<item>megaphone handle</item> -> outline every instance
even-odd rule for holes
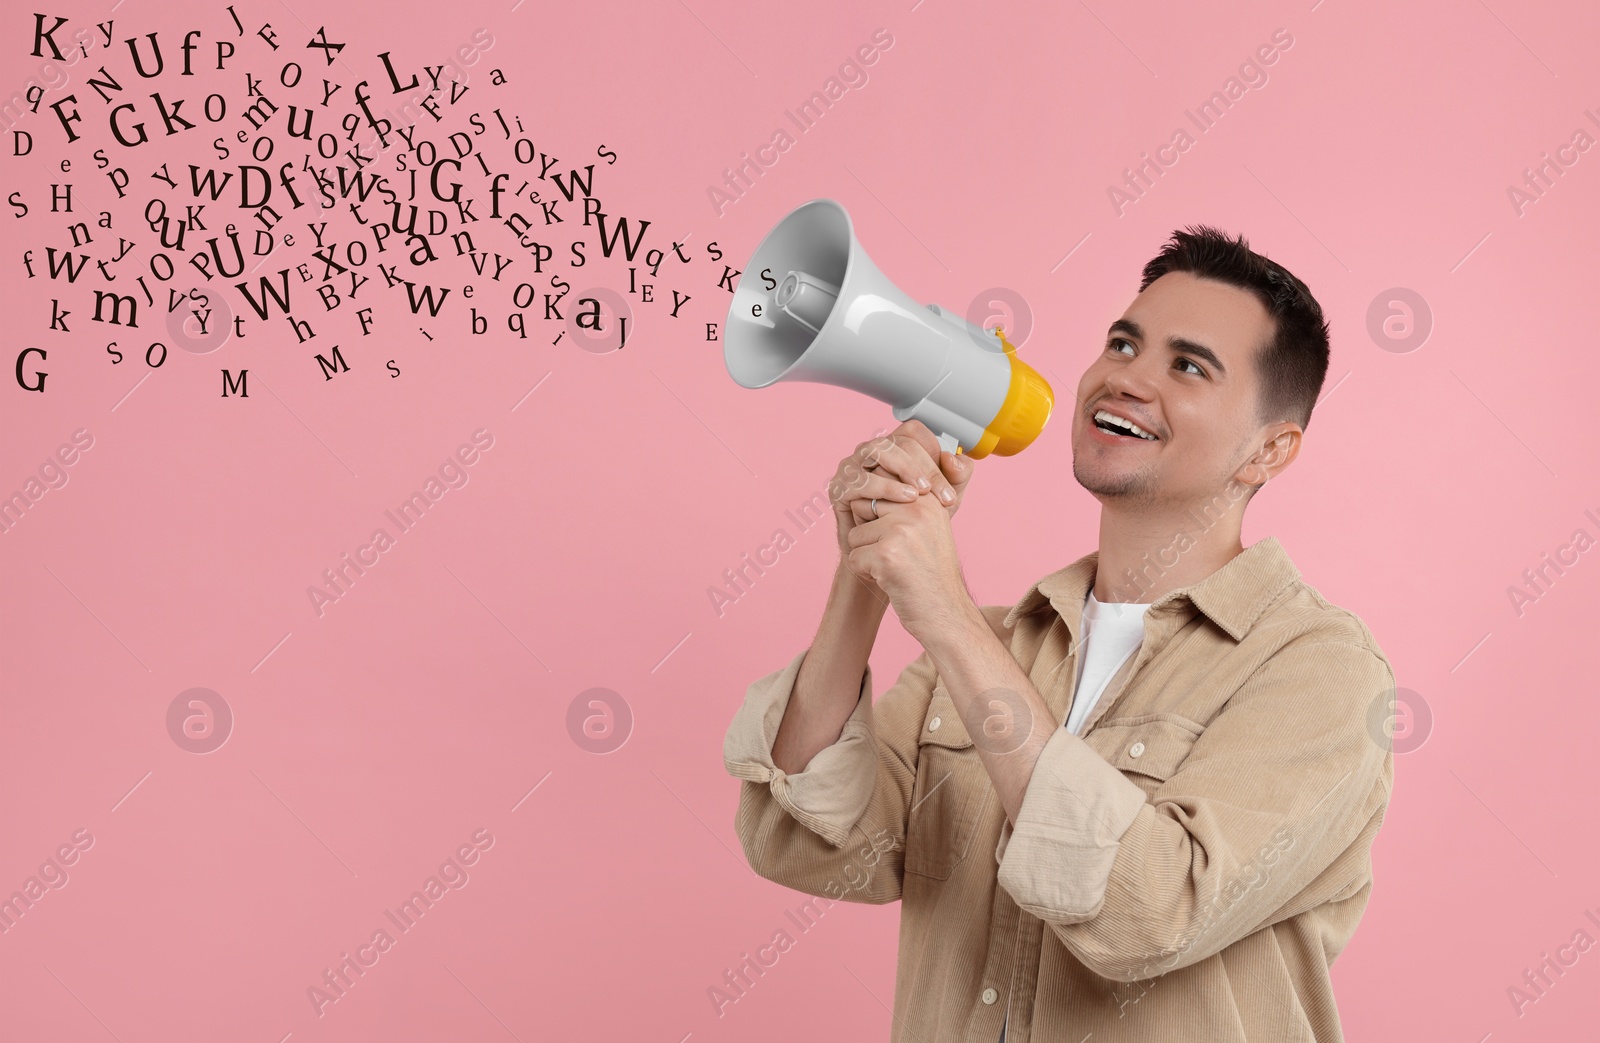
[[[953,435],[941,432],[937,437],[942,450],[955,454],[960,454],[960,449],[959,440]]]

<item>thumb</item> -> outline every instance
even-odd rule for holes
[[[969,480],[975,467],[975,461],[963,454],[944,452],[945,464],[944,469],[948,479],[954,484],[962,484]]]

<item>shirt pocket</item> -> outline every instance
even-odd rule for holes
[[[918,736],[918,765],[906,830],[906,846],[903,867],[906,872],[940,880],[948,879],[956,867],[967,857],[991,787],[988,774],[953,702],[941,685],[935,687]]]
[[[1192,750],[1203,729],[1199,724],[1174,714],[1157,714],[1101,722],[1093,731],[1093,747],[1114,767],[1121,771],[1150,795],[1177,772]]]

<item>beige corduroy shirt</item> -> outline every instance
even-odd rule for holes
[[[1051,709],[1058,727],[1038,759],[1013,829],[958,711],[925,651],[874,704],[870,667],[864,672],[858,705],[837,739],[797,774],[784,774],[771,761],[771,747],[805,653],[750,685],[725,738],[725,768],[743,782],[735,826],[751,866],[762,876],[810,895],[868,903],[902,902],[891,1040],[897,1043],[998,1040],[1079,1043],[1284,1043],[1343,1040],[1328,969],[1351,938],[1372,891],[1371,850],[1392,786],[1393,671],[1365,624],[1306,584],[1275,537],[1251,545],[1209,577],[1156,598],[1146,613],[1144,643],[1111,681],[1078,736],[1059,726],[1070,708],[1082,606],[1095,577],[1097,552],[1043,578],[1014,606],[982,606],[984,615]]]

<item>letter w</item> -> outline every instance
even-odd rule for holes
[[[422,304],[426,304],[431,316],[437,316],[439,309],[450,291],[446,289],[440,290],[438,300],[433,300],[434,288],[425,285],[420,295],[415,292],[415,284],[409,281],[405,283],[411,310],[417,315]]]
[[[267,302],[269,296],[276,302],[280,310],[286,315],[289,310],[289,298],[288,269],[283,269],[278,273],[282,286],[282,295],[275,289],[266,277],[259,277],[259,288],[261,292],[260,302],[251,294],[246,282],[236,283],[236,288],[242,292],[247,301],[260,318],[264,320],[269,317]]]
[[[73,264],[74,255],[69,251],[65,252],[61,261],[57,263],[55,247],[47,247],[48,263],[49,274],[51,279],[57,279],[63,267],[67,272],[69,283],[74,282],[88,261],[88,254],[77,254],[78,264]]]
[[[651,222],[647,220],[639,222],[637,242],[629,234],[628,218],[620,218],[615,232],[608,239],[606,233],[606,217],[602,212],[598,216],[600,237],[604,256],[610,258],[616,241],[619,235],[624,241],[627,260],[633,260],[635,253],[642,241],[643,237]]]
[[[592,195],[591,190],[594,166],[590,164],[586,167],[589,177],[585,180],[581,180],[576,170],[567,171],[569,181],[564,184],[561,179],[561,174],[558,172],[550,175],[569,203],[575,199],[574,188],[581,187],[584,195],[588,197]]]
[[[196,165],[190,164],[192,192],[194,197],[199,198],[203,189],[207,192],[212,200],[216,201],[232,176],[230,172],[225,172],[220,182],[216,179],[216,171],[207,168],[204,178],[200,178],[199,169]]]

